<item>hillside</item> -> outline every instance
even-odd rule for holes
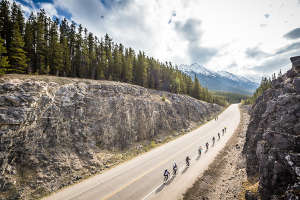
[[[166,138],[185,132],[195,126],[203,123],[221,111],[223,107],[197,100],[188,96],[147,89],[139,86],[109,81],[99,81],[83,79],[73,79],[48,76],[6,75],[0,79],[0,125],[1,129],[0,168],[1,175],[0,182],[2,186],[0,190],[0,199],[16,199],[20,198],[33,199],[71,184],[83,178],[102,171],[127,158],[127,153],[132,150],[142,152],[150,144],[162,141]]]
[[[247,170],[248,179],[252,184],[259,183],[259,192],[262,200],[277,199],[299,199],[300,193],[299,189],[300,181],[300,175],[299,171],[300,163],[300,154],[299,150],[300,142],[299,138],[300,130],[300,56],[291,58],[294,67],[286,73],[271,82],[271,87],[262,93],[256,100],[250,111],[251,117],[246,136],[246,141],[244,149],[244,153],[246,154]],[[258,194],[251,194],[252,197]]]
[[[253,93],[258,86],[258,84],[242,76],[238,76],[231,73],[225,71],[215,72],[208,69],[196,63],[195,63],[191,65],[180,65],[178,69],[187,74],[192,78],[194,78],[195,74],[196,76],[199,80],[200,84],[204,87],[206,87],[210,90],[218,91],[222,91],[241,94],[245,94],[248,95]]]

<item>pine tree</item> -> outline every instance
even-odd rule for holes
[[[0,3],[0,36],[4,41],[4,45],[8,51],[8,49],[9,49],[12,37],[12,27],[10,13],[10,4],[8,0],[2,0]]]
[[[98,80],[103,80],[104,78],[104,69],[103,71],[104,65],[102,65],[102,55],[103,45],[101,40],[101,43],[97,37],[96,36],[94,40],[95,42],[95,57],[96,61],[95,66],[96,64],[95,68],[96,74],[95,79]]]
[[[194,83],[192,92],[192,96],[197,99],[200,99],[201,88],[198,78],[197,79],[196,74],[194,78]]]
[[[102,79],[101,80],[105,79],[105,71],[107,71],[108,66],[108,62],[106,56],[106,54],[103,41],[102,38],[100,43],[98,40],[99,45],[97,47],[97,56],[98,60],[97,67],[97,73],[98,79]]]
[[[104,72],[105,78],[109,80],[110,79],[112,79],[113,60],[112,53],[112,40],[107,33],[104,38],[104,49],[105,47],[106,56],[108,64],[107,70]]]
[[[7,68],[9,68],[8,57],[6,55],[7,51],[5,46],[4,45],[4,41],[0,36],[0,74],[4,74],[5,73]]]
[[[26,55],[28,59],[28,63],[27,61],[28,67],[28,72],[31,73],[36,71],[36,49],[35,28],[36,18],[34,14],[32,12],[28,19],[25,26],[24,42],[25,42],[24,50],[26,51]]]
[[[41,9],[37,16],[37,23],[35,23],[36,47],[36,64],[34,67],[34,71],[41,74],[47,73],[46,57],[47,55],[47,45],[46,47],[47,41],[45,41],[45,21],[46,15],[45,10]]]
[[[135,75],[136,76],[135,79],[139,85],[144,86],[148,85],[147,84],[147,74],[148,64],[146,60],[144,52],[142,54],[141,50],[138,55],[137,62],[136,70]]]
[[[63,43],[60,43],[61,48],[63,53],[62,52],[63,60],[63,65],[64,67],[62,69],[62,74],[63,76],[67,76],[69,73],[70,75],[71,67],[70,53],[69,49],[68,42],[67,38],[63,37],[62,42]]]
[[[68,39],[68,34],[70,29],[68,23],[66,19],[65,18],[61,21],[60,30],[60,44],[62,48],[63,56],[63,66],[64,66],[62,70],[62,75],[65,76],[69,75],[71,71],[71,66],[70,49]]]
[[[117,45],[115,45],[113,51],[113,59],[112,72],[112,76],[113,80],[118,81],[120,80],[121,75],[122,61],[122,57],[119,50],[119,46]]]
[[[76,61],[75,57],[76,43],[76,24],[73,20],[72,23],[70,27],[69,36],[69,43],[70,53],[71,65],[71,69],[70,76],[72,77],[76,76],[76,64],[75,59]]]
[[[11,22],[12,26],[16,23],[18,23],[19,28],[19,32],[23,38],[24,35],[24,30],[25,22],[24,22],[25,20],[21,9],[19,5],[15,4],[17,3],[15,2],[14,1],[11,9]]]
[[[14,24],[12,41],[10,46],[9,53],[9,60],[10,66],[11,67],[7,68],[7,72],[20,73],[26,73],[27,71],[27,59],[25,53],[24,49],[23,51],[24,43],[24,42],[20,33],[18,23],[17,23],[15,24]]]
[[[88,77],[94,79],[96,78],[96,62],[95,47],[95,43],[94,38],[92,33],[89,33],[88,36],[87,40],[88,46]]]
[[[84,32],[84,38],[82,44],[82,48],[81,52],[82,58],[82,64],[80,70],[80,77],[88,78],[89,66],[89,56],[88,45],[88,41],[87,37],[88,37],[87,29],[85,27]]]
[[[75,76],[77,77],[81,77],[80,74],[82,62],[82,41],[83,41],[82,37],[82,33],[83,29],[81,23],[78,28],[78,34],[77,32],[75,42],[75,46],[74,53],[75,51],[74,60]]]
[[[59,41],[58,30],[58,25],[59,21],[57,20],[51,24],[49,42],[50,49],[49,54],[49,62],[50,70],[51,74],[57,75],[58,76],[61,71],[62,73],[63,69],[63,50],[61,45]]]

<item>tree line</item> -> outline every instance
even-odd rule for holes
[[[74,22],[69,23],[67,19],[60,20],[57,18],[51,19],[42,8],[37,14],[32,13],[26,20],[19,5],[14,2],[12,4],[7,0],[2,0],[0,4],[0,74],[12,73],[33,74],[44,74],[57,76],[86,78],[98,80],[105,80],[120,81],[139,85],[148,88],[189,95],[195,98],[209,102],[224,105],[227,103],[224,99],[213,95],[207,89],[202,87],[196,77],[193,81],[190,77],[179,70],[170,62],[163,63],[156,59],[146,56],[144,52],[140,51],[137,53],[131,48],[127,48],[120,44],[113,42],[112,38],[107,34],[102,38],[98,38],[81,25],[78,25]]]
[[[240,94],[228,92],[216,91],[211,92],[216,96],[219,96],[225,98],[227,102],[232,103],[232,104],[235,103],[240,103],[243,99],[244,101],[250,97],[250,95]]]
[[[242,101],[243,104],[254,104],[257,98],[263,94],[266,90],[272,87],[272,83],[275,79],[276,81],[276,75],[275,73],[270,77],[262,77],[262,79],[260,85],[256,90],[252,96]],[[282,76],[281,69],[277,76],[278,78]]]

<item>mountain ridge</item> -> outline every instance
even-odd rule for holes
[[[246,77],[237,75],[227,71],[214,71],[210,70],[203,66],[197,63],[192,63],[194,64],[188,65],[185,64],[179,65],[178,69],[193,78],[194,78],[195,74],[199,80],[200,84],[204,87],[208,88],[209,90],[220,91],[221,91],[244,94],[252,94],[258,86],[259,84],[251,80]]]

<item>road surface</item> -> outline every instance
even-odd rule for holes
[[[240,112],[237,104],[233,104],[220,114],[217,121],[212,120],[199,128],[181,137],[166,144],[156,148],[129,161],[119,165],[99,175],[94,176],[75,185],[62,190],[46,198],[48,200],[99,200],[103,199],[108,200],[161,199],[178,199],[193,183],[203,172],[213,160],[229,139],[238,125],[240,120]],[[166,184],[163,184],[163,173],[166,168],[172,173],[172,165],[175,160],[179,169],[176,176],[172,176]],[[191,165],[187,168],[185,164],[185,159],[188,154],[191,159]],[[204,148],[202,156],[198,156],[198,149],[200,145]],[[209,149],[205,153],[205,143],[209,141]],[[215,136],[216,140],[215,145],[212,147],[212,137]],[[227,126],[227,131],[222,137],[222,129]],[[217,132],[220,132],[221,138],[218,140]]]

